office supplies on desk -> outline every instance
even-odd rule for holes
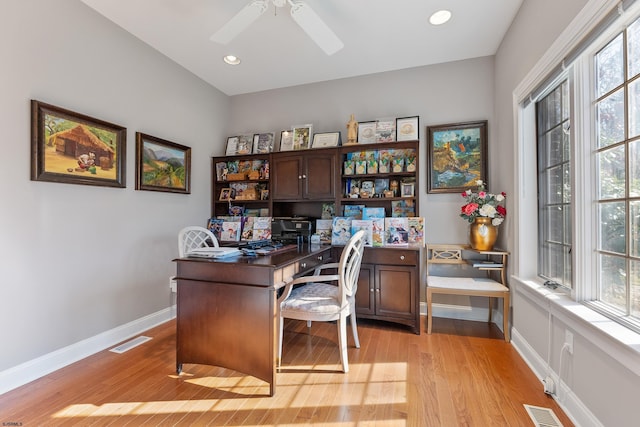
[[[201,248],[197,248],[190,251],[187,254],[188,257],[217,258],[215,259],[241,255],[242,251],[235,247],[203,247]]]

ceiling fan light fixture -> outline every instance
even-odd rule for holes
[[[223,57],[223,61],[228,64],[231,65],[239,65],[241,62],[241,60],[237,57],[233,55],[227,55]]]
[[[447,22],[451,19],[452,13],[448,10],[441,10],[432,14],[429,20],[430,23],[435,26],[441,25]]]
[[[293,19],[307,34],[327,55],[332,55],[344,47],[343,42],[337,36],[323,21],[310,6],[303,2],[289,0],[291,7],[291,15]]]

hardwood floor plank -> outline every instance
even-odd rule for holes
[[[566,427],[573,425],[553,399],[543,393],[541,384],[495,325],[435,318],[433,335],[417,335],[398,326],[372,321],[359,321],[360,350],[355,348],[350,337],[348,349],[350,373],[341,373],[335,323],[314,323],[309,331],[304,322],[286,322],[282,370],[277,373],[277,393],[268,398],[268,383],[237,372],[214,366],[186,364],[180,377],[175,374],[175,320],[144,333],[153,339],[123,354],[103,351],[24,386],[0,396],[0,422],[21,424],[25,426],[222,426],[290,426],[311,425],[334,426],[484,426],[489,425],[530,426],[531,422],[522,404],[550,407]]]

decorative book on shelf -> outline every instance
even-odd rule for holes
[[[408,218],[404,217],[387,217],[385,220],[385,246],[408,246]]]
[[[351,236],[351,226],[352,218],[346,217],[335,217],[333,220],[332,228],[332,232],[331,245],[346,245]]]
[[[373,243],[373,224],[372,220],[356,219],[351,220],[351,234],[353,235],[359,231],[364,229],[365,233],[364,246],[369,246],[369,247],[373,246],[372,241]]]

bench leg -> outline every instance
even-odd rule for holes
[[[431,291],[427,288],[427,311],[428,309],[427,318],[427,333],[431,335],[432,327],[432,295]]]
[[[510,342],[509,320],[510,314],[510,295],[506,294],[503,299],[503,323],[504,337],[506,342]]]

